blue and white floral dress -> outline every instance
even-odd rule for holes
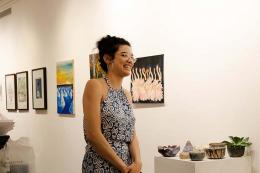
[[[112,88],[110,83],[107,77],[104,77],[105,80],[108,86],[108,92],[107,96],[104,101],[102,101],[100,106],[101,110],[101,126],[102,132],[104,136],[113,149],[122,160],[129,166],[132,162],[132,161],[129,149],[129,145],[131,141],[134,131],[135,119],[133,115],[133,111],[132,107],[129,103],[124,91],[122,88],[117,90]],[[82,173],[117,173],[121,172],[117,169],[107,161],[105,160],[96,152],[87,139],[85,133],[85,139],[87,144],[86,148],[86,152],[83,160],[82,167]]]

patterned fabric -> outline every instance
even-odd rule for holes
[[[131,141],[134,131],[135,119],[133,115],[132,107],[129,103],[124,91],[122,88],[118,90],[112,88],[110,82],[106,76],[105,80],[108,86],[108,93],[106,99],[102,102],[100,106],[101,110],[101,129],[104,136],[107,140],[113,149],[122,160],[129,166],[132,162],[132,161],[129,149],[129,144]],[[87,144],[86,148],[86,152],[83,160],[82,167],[82,173],[117,173],[121,172],[105,160],[96,152],[87,139],[85,134],[85,139]]]

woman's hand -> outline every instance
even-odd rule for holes
[[[140,164],[133,162],[129,167],[130,169],[129,173],[140,173],[141,171],[141,164]]]
[[[130,173],[130,167],[129,167],[125,165],[123,165],[125,166],[121,168],[120,171],[122,173]]]

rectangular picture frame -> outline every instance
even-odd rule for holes
[[[47,86],[46,67],[41,67],[43,68],[32,69],[32,103],[33,109],[38,110],[42,110],[47,109]]]
[[[106,76],[106,73],[102,68],[99,61],[100,57],[99,59],[99,54],[97,53],[95,54],[91,54],[89,55],[89,59],[90,75],[90,79],[95,78],[102,78]]]
[[[6,109],[9,110],[16,110],[17,108],[16,91],[16,74],[9,74],[5,75],[5,86],[6,102]]]
[[[75,111],[74,102],[74,61],[73,59],[71,60],[64,61],[58,62],[56,64],[56,72],[57,92],[57,112],[59,115],[60,116],[66,116],[70,117],[75,115],[74,109]]]
[[[137,60],[134,65],[131,71],[131,85],[130,89],[132,97],[132,102],[135,104],[164,104],[164,54],[159,54],[161,55],[156,55],[137,58]]]
[[[20,110],[28,110],[29,108],[29,104],[28,87],[28,71],[22,71],[24,72],[20,72],[16,73],[16,88],[17,104],[17,109]]]

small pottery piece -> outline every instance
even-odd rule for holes
[[[196,151],[193,151],[189,152],[190,158],[192,161],[202,161],[203,160],[205,156],[205,152],[203,151],[198,151],[200,150]]]
[[[245,150],[245,146],[236,146],[238,147],[227,146],[227,150],[230,157],[242,157],[244,154]]]
[[[158,146],[158,152],[164,156],[165,157],[175,157],[176,155],[180,150],[180,146],[174,145],[170,145],[166,146]]]
[[[193,150],[193,146],[189,140],[188,140],[185,145],[183,151],[184,152],[189,152]]]
[[[190,159],[189,152],[182,152],[179,154],[179,158],[182,159]]]
[[[5,145],[9,139],[11,137],[8,135],[4,135],[0,136],[0,149],[2,149]]]
[[[210,147],[205,149],[206,154],[207,158],[212,159],[220,159],[224,158],[225,155],[226,145],[225,143],[220,143],[216,142],[214,143],[210,143],[209,145]]]
[[[190,158],[189,153],[189,152],[193,150],[193,146],[189,140],[188,140],[185,145],[182,151],[179,155],[179,158],[182,159],[189,159]]]
[[[211,148],[206,148],[205,150],[207,158],[212,159],[223,159],[225,155],[225,149],[227,148],[223,147],[209,147]]]

